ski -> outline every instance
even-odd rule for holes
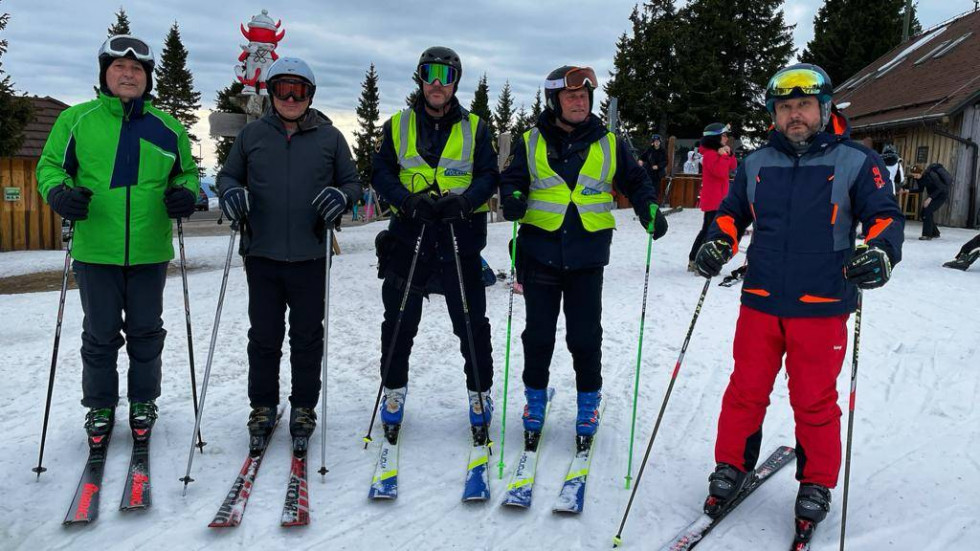
[[[488,467],[489,463],[489,448],[490,444],[487,426],[472,426],[472,444],[469,453],[463,496],[461,501],[485,501],[490,498],[489,477]]]
[[[291,464],[291,469],[288,481],[285,501],[281,519],[281,526],[285,527],[309,525],[309,496],[307,478],[306,452],[308,441],[307,437],[293,437],[293,450]]]
[[[105,436],[88,437],[89,454],[82,474],[71,504],[63,523],[64,525],[87,524],[97,520],[98,514],[101,488],[108,447],[110,442],[111,430]]]
[[[591,437],[577,437],[577,451],[570,465],[562,488],[553,508],[553,513],[561,513],[578,514],[583,510],[587,478],[589,474],[595,439],[598,433],[598,426],[597,433]],[[600,403],[600,424],[605,405],[605,400]]]
[[[713,529],[744,500],[775,473],[788,464],[795,458],[795,450],[790,447],[783,446],[778,448],[758,467],[754,470],[740,493],[715,517],[702,513],[697,519],[682,530],[668,543],[662,547],[660,551],[682,551],[692,549]]]
[[[521,508],[530,508],[532,499],[532,494],[541,439],[544,431],[544,423],[546,423],[552,400],[555,393],[555,388],[548,388],[547,403],[541,431],[536,433],[525,431],[525,445],[510,482],[507,486],[507,494],[504,500],[503,505]]]
[[[398,452],[398,441],[400,425],[384,425],[385,434],[381,446],[369,493],[369,499],[395,500],[397,496]]]
[[[129,468],[125,486],[120,505],[120,511],[130,511],[149,508],[151,504],[151,494],[149,452],[151,429],[147,428],[135,428],[131,430],[133,441],[133,446]]]
[[[789,551],[810,551],[810,543],[818,523],[798,518],[794,520],[796,529],[793,543]]]
[[[268,445],[283,413],[283,407],[277,411],[276,421],[271,432],[259,449],[250,450],[241,470],[213,519],[208,526],[212,528],[235,527],[239,525],[243,516],[258,471]]]

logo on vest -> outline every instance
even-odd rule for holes
[[[445,176],[465,176],[469,175],[469,172],[453,168],[449,168],[445,170]]]
[[[581,191],[581,195],[586,196],[600,195],[603,192],[590,188],[584,188],[582,192]]]

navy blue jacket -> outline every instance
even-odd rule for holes
[[[487,125],[481,120],[475,135],[475,143],[473,177],[470,185],[462,194],[474,209],[487,202],[496,190],[499,180],[497,157]],[[432,168],[438,166],[441,153],[447,142],[453,125],[462,118],[465,111],[454,96],[449,113],[437,120],[426,113],[421,97],[415,106],[417,130],[417,151]],[[401,206],[410,193],[398,178],[400,170],[391,132],[391,119],[384,123],[382,143],[373,156],[372,185],[384,200],[397,207]],[[473,213],[465,220],[454,223],[460,254],[467,255],[478,253],[486,246],[487,218],[485,213]],[[435,242],[439,259],[444,262],[453,260],[453,246],[448,225],[437,223],[426,229],[423,248],[428,251]],[[421,224],[398,215],[391,219],[389,227],[390,234],[400,242],[413,247],[421,230]]]
[[[526,224],[521,225],[518,241],[522,253],[545,265],[564,270],[576,270],[606,266],[609,260],[613,229],[590,232],[585,229],[574,204],[570,204],[561,227],[551,232]],[[569,133],[557,127],[548,111],[543,111],[536,125],[544,136],[548,149],[549,166],[573,189],[592,143],[602,138],[608,132],[598,117],[592,114],[586,122]],[[614,187],[631,201],[637,214],[649,215],[649,204],[657,202],[657,192],[644,168],[639,165],[624,141],[617,138],[616,172],[614,176]],[[506,197],[519,190],[525,198],[529,193],[530,182],[524,138],[517,136],[512,147],[509,165],[501,175],[501,196]]]
[[[885,165],[876,152],[850,140],[846,120],[835,113],[837,133],[819,132],[804,155],[797,155],[787,138],[779,132],[773,132],[767,145],[746,157],[708,232],[707,240],[724,239],[736,246],[746,227],[752,222],[755,229],[748,251],[748,268],[742,288],[742,304],[779,317],[827,317],[853,312],[857,301],[857,287],[843,278],[843,267],[853,254],[857,222],[862,223],[867,243],[885,250],[893,265],[900,261],[903,239],[904,219],[892,191]]]

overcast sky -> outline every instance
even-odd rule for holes
[[[48,0],[5,0],[0,7],[12,17],[3,35],[10,44],[2,65],[20,91],[39,96],[51,96],[71,104],[92,99],[92,85],[98,81],[96,54],[121,4],[126,9],[133,33],[150,42],[159,58],[165,36],[175,20],[179,24],[196,90],[202,93],[202,111],[213,107],[216,91],[234,80],[233,67],[244,41],[238,27],[264,8],[287,32],[279,48],[280,55],[300,56],[312,64],[319,84],[314,106],[326,112],[350,140],[357,123],[354,113],[365,72],[373,61],[379,71],[383,119],[404,106],[404,99],[413,86],[411,76],[420,52],[430,45],[449,45],[460,54],[464,67],[459,97],[468,106],[480,75],[487,73],[493,103],[505,80],[509,80],[518,105],[529,105],[549,70],[564,64],[593,66],[602,80],[611,68],[617,38],[630,27],[628,17],[636,2],[617,0],[507,0],[455,2],[449,1],[330,1],[292,0],[283,4],[270,1],[206,2],[187,0],[124,1],[118,0],[89,0],[83,3]],[[784,8],[788,23],[797,25],[793,36],[799,51],[812,36],[812,20],[823,0],[786,0]],[[917,0],[919,18],[925,28],[973,8],[974,0]],[[205,164],[211,174],[213,143],[207,138],[202,141]],[[195,133],[207,137],[205,110]]]

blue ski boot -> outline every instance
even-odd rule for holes
[[[540,433],[542,429],[547,405],[547,389],[533,389],[526,386],[525,390],[526,404],[522,418],[525,431],[537,433]]]
[[[469,415],[471,426],[486,426],[488,429],[492,421],[493,409],[493,401],[489,390],[482,392],[482,407],[481,404],[481,393],[474,391],[468,391],[469,405]]]
[[[601,389],[593,392],[578,392],[577,397],[577,403],[578,407],[576,423],[576,435],[592,438],[595,434],[599,423],[601,396]]]
[[[395,389],[390,389],[385,386],[381,407],[381,420],[384,425],[401,425],[404,414],[404,405],[407,393],[407,387],[402,387]]]

